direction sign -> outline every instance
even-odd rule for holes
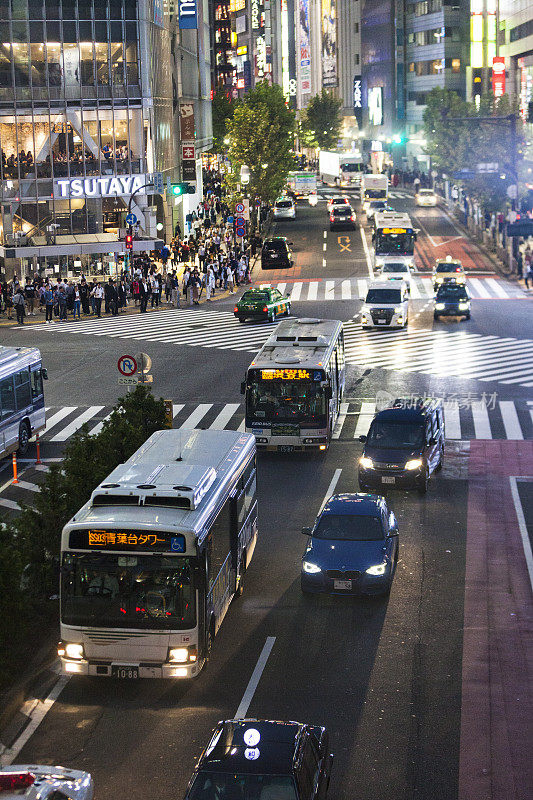
[[[244,211],[244,204],[241,202],[237,202],[235,205],[235,212],[241,216]]]
[[[129,355],[124,355],[119,358],[118,363],[118,369],[122,376],[130,376],[134,374],[137,370],[137,362],[135,358]]]
[[[126,217],[124,222],[128,225],[134,225],[137,221],[137,216],[133,213],[129,213]]]

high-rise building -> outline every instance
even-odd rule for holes
[[[180,3],[170,9],[159,0],[0,0],[0,75],[1,219],[0,242],[0,272],[23,274],[38,269],[48,273],[114,272],[116,256],[125,247],[119,239],[129,209],[138,220],[134,250],[152,249],[157,239],[171,236],[181,209],[175,207],[166,190],[167,181],[179,179],[177,129],[179,125],[180,97],[186,96],[193,105],[194,119],[191,136],[202,146],[208,146],[210,131],[205,94],[210,88],[198,74],[206,70],[199,54],[194,87],[187,84],[190,72],[182,67],[182,52],[203,43],[200,1],[186,24],[196,24],[194,32],[179,29],[176,17]]]

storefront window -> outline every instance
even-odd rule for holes
[[[48,68],[49,83],[51,87],[61,87],[61,50],[59,42],[52,42],[48,41],[46,44]]]
[[[107,43],[103,42],[95,42],[96,67],[97,83],[105,86],[109,85],[109,69],[108,48]]]
[[[44,86],[46,82],[45,67],[44,44],[30,44],[31,68],[31,73],[32,85],[35,87],[39,87]]]

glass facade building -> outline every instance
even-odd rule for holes
[[[132,189],[143,186],[154,171],[174,179],[175,155],[169,21],[161,0],[0,0],[0,189],[1,195],[0,272],[56,267],[74,269],[74,263],[86,268],[112,260],[112,253],[123,249],[117,234],[123,226]],[[147,240],[138,249],[148,249],[154,244],[156,221],[172,232],[172,212],[167,208],[165,194],[147,196],[147,188],[141,188],[132,204],[139,221],[139,235]]]

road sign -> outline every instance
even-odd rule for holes
[[[236,225],[239,227],[244,227],[245,225],[245,221],[244,217],[240,216],[236,218]]]
[[[124,355],[119,358],[118,363],[118,369],[122,376],[130,376],[134,374],[137,370],[137,362],[135,358],[129,355]]]
[[[165,410],[165,417],[166,427],[171,428],[173,427],[173,404],[172,400],[164,400]]]
[[[145,353],[140,352],[135,354],[135,358],[138,372],[142,374],[146,374],[149,372],[152,365],[152,359]]]
[[[195,160],[186,160],[182,162],[182,177],[184,181],[189,182],[196,182],[196,164]]]
[[[230,225],[233,225],[234,221],[234,217],[233,216],[229,216],[227,219],[227,223]]]
[[[137,375],[136,375],[128,377],[124,377],[122,376],[118,378],[118,384],[121,385],[133,386],[138,384],[139,380]]]
[[[161,172],[153,173],[153,177],[154,189],[155,193],[163,193],[163,175]]]
[[[244,227],[237,227],[236,229],[236,233],[237,237],[244,237],[246,232]]]
[[[124,222],[128,225],[134,225],[137,221],[137,216],[133,213],[129,213],[126,217]]]
[[[195,160],[195,147],[194,143],[192,144],[186,144],[182,145],[182,160]]]
[[[235,204],[235,210],[236,214],[242,215],[242,214],[244,211],[244,204],[241,202],[239,202]]]

